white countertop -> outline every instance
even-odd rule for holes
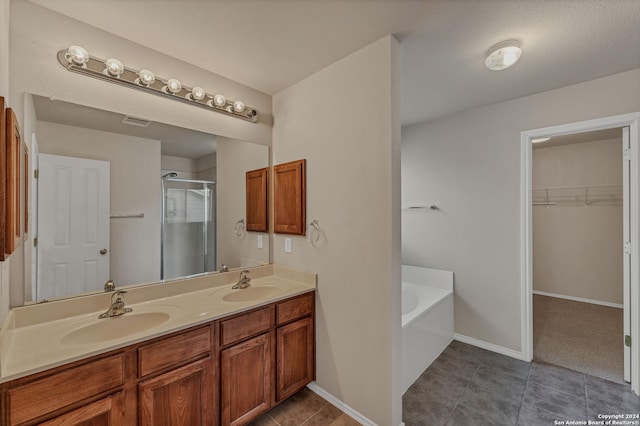
[[[54,367],[147,340],[276,301],[314,290],[316,286],[316,275],[273,265],[268,265],[250,270],[252,279],[250,289],[264,288],[264,293],[252,300],[232,301],[237,295],[231,293],[247,291],[230,289],[238,278],[238,271],[139,287],[129,287],[125,296],[126,307],[133,308],[132,312],[115,318],[98,319],[98,315],[108,309],[111,293],[104,293],[12,309],[7,317],[0,332],[0,383],[22,377]],[[119,334],[129,333],[126,324],[132,324],[133,318],[117,323],[120,318],[158,312],[162,322],[149,328],[120,337]],[[83,336],[90,336],[81,342],[67,336],[79,329]],[[108,340],[102,340],[101,333],[108,329]],[[82,328],[100,323],[97,328]],[[250,293],[238,293],[241,298]],[[103,327],[103,322],[110,322],[107,327]]]

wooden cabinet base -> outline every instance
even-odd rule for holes
[[[188,365],[139,383],[139,398],[140,426],[161,426],[165,425],[178,426],[207,426],[213,423],[212,407],[213,403],[213,374],[211,357]]]
[[[0,384],[0,426],[237,426],[246,425],[315,379],[315,294],[310,292],[160,337]]]
[[[222,426],[229,426],[243,425],[267,411],[272,405],[272,391],[273,385],[271,343],[271,336],[269,332],[224,350],[221,354],[221,394]]]
[[[92,403],[40,424],[40,426],[119,426],[124,425],[123,394],[124,393],[120,392]]]

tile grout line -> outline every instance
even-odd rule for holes
[[[518,408],[518,411],[515,424],[517,425],[520,418],[521,411],[524,404],[525,397],[529,384],[533,367],[533,362],[530,362],[529,369],[525,386],[520,404]]]
[[[585,402],[586,416],[585,420],[588,420],[589,418],[589,407],[588,398],[587,391],[588,393],[587,386],[587,382],[586,373],[583,373],[584,387],[584,394]]]
[[[311,415],[311,416],[301,423],[300,424],[299,426],[302,426],[307,423],[315,416],[321,411],[326,408],[326,405],[316,412]]]
[[[473,379],[476,375],[480,368],[481,364],[482,363],[478,363],[473,374],[471,376],[464,390],[457,399],[451,410],[446,418],[447,422],[451,419],[453,413],[458,406],[461,400],[467,391]]]
[[[268,418],[269,418],[275,423],[279,426],[281,426],[279,422],[276,420],[267,412],[267,414],[266,412]]]

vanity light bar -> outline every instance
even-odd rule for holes
[[[176,79],[165,79],[157,77],[149,70],[137,70],[125,67],[119,60],[113,58],[105,60],[91,56],[82,48],[78,46],[72,46],[65,50],[60,50],[57,54],[58,61],[69,71],[81,74],[160,96],[228,115],[254,123],[258,121],[258,112],[254,108],[247,106],[241,101],[229,101],[221,94],[210,95],[201,88],[184,86]]]

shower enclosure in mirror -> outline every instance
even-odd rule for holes
[[[162,177],[162,230],[161,253],[161,280],[171,279],[215,271],[216,267],[216,225],[215,182],[211,181],[183,179],[177,177],[177,172],[169,172]]]

